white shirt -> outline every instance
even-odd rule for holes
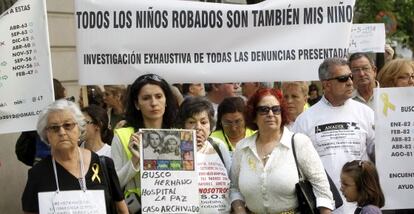
[[[257,133],[250,137],[244,139],[237,144],[233,157],[231,172],[231,178],[232,182],[231,191],[231,200],[243,200],[251,211],[255,213],[276,213],[297,208],[298,204],[295,189],[295,184],[299,181],[298,174],[291,146],[291,137],[294,134],[285,127],[279,143],[277,143],[264,167],[257,153],[256,145]],[[295,134],[295,147],[298,159],[298,163],[302,172],[313,185],[318,207],[326,207],[333,210],[333,199],[329,184],[320,159],[307,136],[300,134]]]
[[[107,145],[109,144],[104,144],[104,146],[100,149],[97,151],[95,152],[100,156],[105,156],[110,158],[112,157],[111,152],[111,146]]]
[[[374,112],[366,105],[352,99],[348,99],[342,106],[332,106],[326,98],[323,96],[321,100],[306,111],[299,115],[295,122],[292,130],[298,132],[306,134],[311,140],[323,163],[326,170],[331,177],[337,188],[340,189],[340,173],[343,166],[346,162],[358,159],[368,159],[368,156],[374,157],[374,116]],[[356,208],[355,204],[348,203],[343,196],[344,205],[341,208],[334,211],[334,213],[345,213],[343,214],[353,213]]]

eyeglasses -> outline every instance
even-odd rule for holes
[[[60,131],[61,127],[63,127],[63,129],[67,131],[71,131],[77,124],[78,123],[65,123],[61,125],[53,125],[49,126],[46,128],[48,131],[52,131],[57,133],[58,132]]]
[[[239,119],[234,121],[222,120],[221,123],[223,127],[226,127],[235,126],[239,127],[242,126],[244,121],[241,119]]]
[[[363,67],[359,67],[351,68],[352,73],[356,73],[360,71],[364,72],[362,73],[367,73],[370,69],[371,71],[371,67],[369,66],[365,66]]]
[[[140,82],[146,81],[150,81],[163,82],[164,80],[163,78],[156,74],[147,74],[140,76],[137,81]]]
[[[270,106],[272,107],[266,106],[257,106],[256,109],[256,113],[260,114],[261,115],[267,115],[269,113],[270,109],[274,115],[278,115],[281,114],[281,107],[280,105],[276,105],[274,106]]]
[[[339,82],[344,83],[348,81],[349,79],[353,80],[353,75],[351,74],[347,74],[349,75],[343,75],[331,78],[325,79],[327,81],[333,80],[337,80]]]

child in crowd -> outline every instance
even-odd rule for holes
[[[369,161],[356,160],[348,162],[343,166],[341,174],[341,191],[348,202],[357,202],[358,207],[353,214],[382,214],[380,208],[384,206],[385,201],[384,196],[382,190],[380,186],[379,177],[376,169],[373,163]]]

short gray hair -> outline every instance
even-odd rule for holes
[[[318,69],[319,79],[320,81],[325,80],[331,78],[332,73],[331,72],[331,68],[334,66],[348,66],[348,63],[346,59],[340,58],[326,58],[321,64]]]
[[[80,130],[81,136],[84,132],[85,128],[85,120],[84,116],[77,105],[73,102],[69,101],[65,99],[61,99],[52,103],[42,110],[39,116],[37,124],[37,132],[40,136],[41,140],[47,144],[49,144],[46,133],[47,124],[48,122],[48,118],[49,114],[53,112],[66,110],[70,111]]]

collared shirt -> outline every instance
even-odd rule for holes
[[[352,99],[353,99],[357,101],[367,105],[368,106],[373,110],[375,110],[374,107],[375,102],[374,101],[374,95],[373,95],[367,100],[366,101],[362,95],[357,91],[359,90],[354,90],[352,95]]]
[[[244,139],[237,144],[233,157],[231,172],[231,178],[232,182],[231,191],[231,201],[243,200],[251,211],[255,213],[277,213],[291,209],[295,209],[298,205],[295,189],[295,184],[299,181],[296,165],[291,147],[291,138],[293,134],[286,128],[284,128],[282,137],[271,153],[265,165],[264,166],[257,152],[256,145],[257,133],[250,137]],[[302,134],[295,134],[295,145],[299,166],[306,178],[312,183],[317,201],[317,206],[333,209],[332,196],[327,178],[323,168],[322,163],[309,138]]]

